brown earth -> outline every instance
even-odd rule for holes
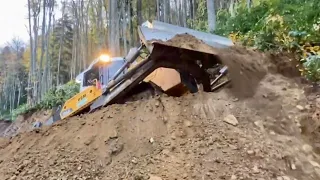
[[[309,104],[301,88],[292,81],[279,75],[268,75],[261,83],[254,97],[244,100],[237,100],[224,90],[217,93],[199,93],[195,95],[188,95],[178,98],[163,96],[157,98],[129,103],[122,105],[112,105],[93,114],[83,115],[59,122],[53,126],[30,132],[19,134],[11,139],[1,139],[0,176],[4,179],[149,179],[151,175],[166,179],[286,179],[299,179],[308,180],[320,178],[319,166],[320,160],[315,147],[307,143],[301,131],[301,124],[308,118],[308,122],[319,123],[309,115],[314,108]]]
[[[280,67],[271,62],[269,57],[250,50],[242,50],[238,49],[232,49],[232,56],[221,51],[222,59],[231,59],[230,64],[234,63],[234,69],[245,74],[245,81],[238,79],[248,87],[235,81],[236,87],[240,87],[238,94],[242,95],[247,90],[251,96],[244,99],[235,97],[237,91],[225,89],[215,93],[204,93],[190,94],[177,98],[164,95],[154,98],[140,100],[120,105],[111,105],[92,114],[81,115],[58,122],[52,126],[17,134],[13,137],[0,139],[0,179],[107,179],[162,180],[180,179],[249,180],[315,180],[320,179],[320,148],[319,134],[320,125],[319,116],[320,102],[319,91],[315,91],[311,94],[306,94],[302,86],[292,79],[279,74],[263,72],[266,70],[278,72]],[[243,58],[248,61],[256,60],[258,64],[251,66],[247,64],[238,68],[235,64]],[[258,81],[246,82],[251,79]]]

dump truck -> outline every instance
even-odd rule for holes
[[[138,26],[138,33],[140,40],[140,46],[131,48],[126,57],[111,57],[107,54],[103,54],[92,62],[87,69],[78,75],[76,79],[80,84],[80,92],[60,106],[55,112],[44,124],[49,125],[59,120],[64,119],[82,113],[91,113],[98,109],[114,103],[118,103],[131,96],[136,92],[142,91],[147,87],[151,87],[159,92],[174,96],[180,96],[188,92],[195,93],[200,89],[207,92],[212,92],[230,83],[230,78],[228,78],[228,68],[219,59],[214,49],[223,48],[227,48],[234,45],[230,39],[213,34],[203,32],[158,21],[148,21]],[[39,123],[33,126],[39,127],[43,125]]]

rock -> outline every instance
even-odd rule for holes
[[[187,173],[183,173],[182,177],[185,179],[188,177]]]
[[[154,139],[151,137],[149,141],[152,145],[154,143]]]
[[[233,98],[232,101],[235,102],[239,101],[239,99],[237,98]]]
[[[253,150],[249,150],[247,151],[248,155],[253,155],[254,153],[254,151]]]
[[[168,119],[165,117],[162,118],[162,119],[165,124],[168,122]]]
[[[255,121],[254,124],[259,128],[261,129],[259,130],[263,130],[264,128],[263,122],[261,121]]]
[[[303,151],[306,153],[311,153],[313,150],[312,146],[311,146],[308,144],[304,144],[302,147]]]
[[[162,180],[162,178],[157,176],[152,175],[148,175],[150,176],[149,179],[150,180]]]
[[[32,167],[28,172],[28,174],[33,174],[35,171]]]
[[[76,169],[79,171],[83,168],[80,166]]]
[[[115,129],[110,137],[110,139],[114,139],[118,138],[118,133]]]
[[[233,175],[232,175],[230,179],[231,180],[237,180],[237,176]]]
[[[234,126],[238,125],[239,123],[235,116],[230,114],[231,115],[229,115],[224,118],[224,122],[225,122]]]
[[[14,175],[9,179],[12,180],[16,180],[18,178],[16,177],[18,176]]]
[[[134,164],[137,164],[138,162],[136,158],[135,157],[130,161]]]
[[[291,164],[291,168],[292,170],[296,170],[296,165],[295,164]]]
[[[170,152],[168,149],[164,149],[163,151],[162,149],[162,154],[163,154],[168,157]]]
[[[285,180],[289,180],[291,179],[287,176],[282,176],[282,179]]]
[[[305,110],[304,109],[304,107],[300,105],[298,105],[295,107],[301,111]]]
[[[306,104],[305,109],[310,110],[311,110],[311,105],[307,105]]]
[[[83,143],[87,146],[88,146],[93,142],[94,138],[90,138]]]
[[[158,101],[156,101],[155,106],[158,107],[160,106],[160,102]]]
[[[112,156],[113,155],[119,154],[122,150],[123,150],[124,146],[122,143],[115,143],[110,146]]]
[[[229,147],[233,150],[237,150],[239,148],[237,146],[230,144],[229,143]]]
[[[257,165],[256,165],[252,168],[253,172],[254,173],[259,173],[259,170]]]
[[[310,164],[315,167],[320,168],[320,166],[317,162],[310,160],[309,159]]]
[[[184,125],[187,127],[191,127],[192,126],[192,122],[187,120],[185,122],[184,120]]]

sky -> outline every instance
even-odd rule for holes
[[[16,36],[26,42],[28,41],[28,34],[27,27],[28,23],[27,14],[28,14],[27,7],[27,0],[0,0],[0,25],[1,23],[0,30],[0,46],[4,45],[14,37]]]

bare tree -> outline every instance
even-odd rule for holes
[[[208,21],[209,31],[211,32],[215,30],[216,26],[216,19],[215,4],[215,0],[207,0],[207,5],[208,17]]]

